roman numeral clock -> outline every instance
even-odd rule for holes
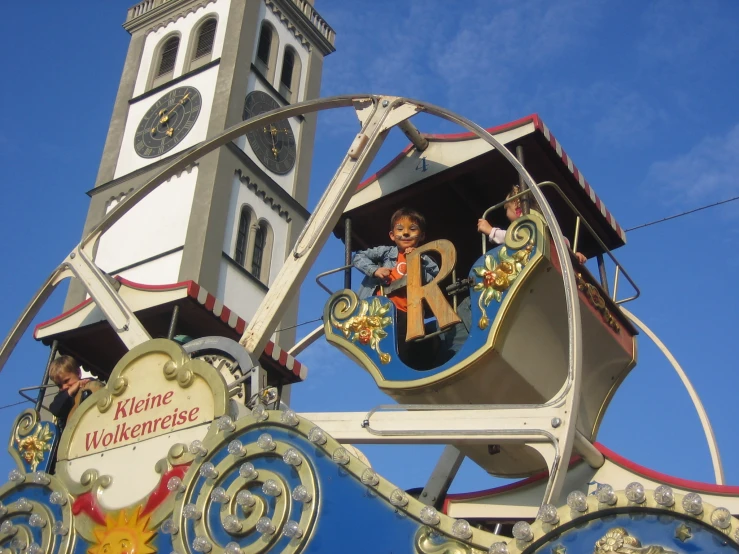
[[[134,147],[137,154],[144,158],[154,158],[162,155],[169,151],[182,141],[192,128],[200,113],[202,102],[200,92],[191,85],[177,88],[160,97],[143,116],[137,128],[134,140]]]
[[[291,171],[295,164],[296,156],[296,142],[289,122],[284,119],[247,132],[246,137],[255,155],[263,165],[275,174],[284,175]],[[243,114],[244,120],[257,116],[280,107],[278,103],[267,93],[260,91],[252,91],[246,96]]]

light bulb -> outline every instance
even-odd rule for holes
[[[583,513],[588,510],[587,497],[582,491],[576,490],[570,493],[567,498],[567,504],[571,510]]]
[[[310,493],[307,488],[303,485],[299,485],[293,490],[292,497],[295,501],[302,503],[307,503],[311,501],[312,497]]]
[[[420,512],[420,517],[421,521],[427,525],[436,525],[440,522],[440,518],[438,513],[436,509],[430,506],[424,506]]]
[[[281,422],[289,426],[294,427],[300,423],[300,419],[297,415],[293,410],[286,410],[281,413]]]

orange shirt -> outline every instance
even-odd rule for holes
[[[399,279],[405,275],[407,270],[406,258],[404,253],[399,252],[396,265],[393,267],[387,281],[392,282]],[[406,289],[404,288],[391,293],[387,296],[400,311],[407,312],[407,300]],[[378,290],[378,295],[380,294]]]

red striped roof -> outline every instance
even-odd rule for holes
[[[616,220],[612,213],[608,210],[603,202],[596,194],[592,187],[567,154],[559,142],[537,114],[532,114],[515,121],[488,128],[487,132],[493,135],[528,124],[533,123],[536,131],[542,134],[556,154],[562,161],[593,203],[624,242],[626,242],[626,235],[624,230]],[[411,143],[385,166],[359,184],[357,191],[361,189],[385,174],[407,155],[413,147]],[[480,138],[472,132],[451,134],[423,134],[424,137],[431,141],[459,141]]]
[[[244,332],[248,323],[235,312],[226,306],[212,294],[195,282],[191,280],[168,285],[148,285],[136,283],[118,276],[114,278],[127,288],[150,293],[163,292],[181,292],[180,298],[189,297],[240,335]],[[307,377],[308,368],[272,341],[269,341],[262,356],[268,356],[302,381]],[[34,331],[34,337],[39,339],[39,332],[48,328],[82,310],[93,302],[89,298],[58,316],[37,325]]]

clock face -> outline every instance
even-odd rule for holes
[[[138,126],[134,139],[135,152],[142,158],[154,158],[162,155],[169,151],[182,141],[192,128],[198,118],[202,104],[202,99],[198,90],[190,86],[184,86],[171,90],[164,95],[146,112]]]
[[[285,119],[252,130],[246,133],[247,139],[255,155],[268,169],[274,173],[282,175],[288,173],[294,166],[296,158],[296,142],[289,122]],[[246,95],[243,118],[245,120],[281,107],[270,95],[261,91],[254,91]]]

